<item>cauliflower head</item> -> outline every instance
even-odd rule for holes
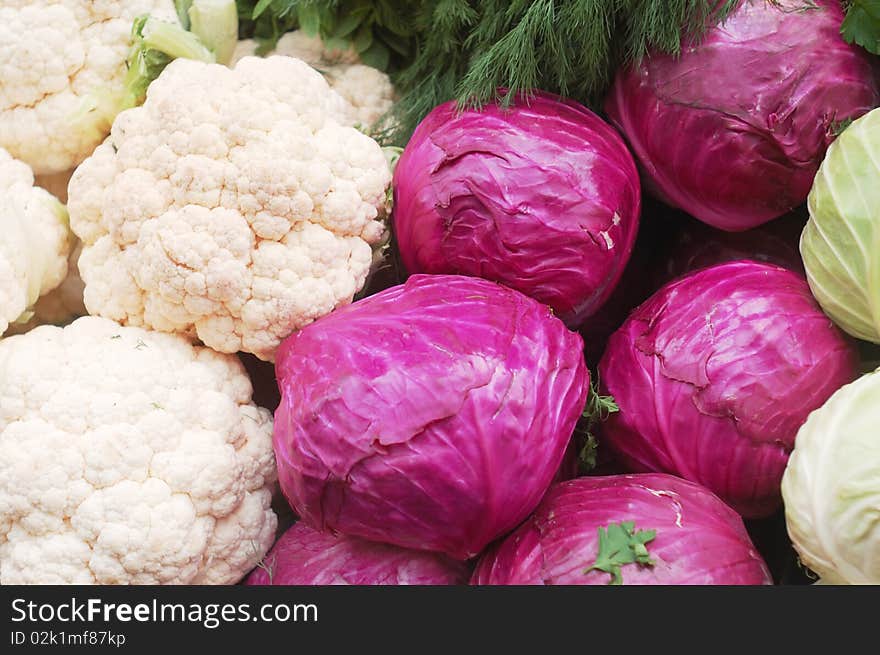
[[[341,305],[350,302],[363,285],[372,264],[372,245],[380,243],[385,233],[386,191],[392,176],[380,145],[354,128],[344,126],[345,102],[314,69],[298,59],[276,56],[263,59],[248,56],[234,68],[182,59],[174,60],[150,86],[144,105],[119,114],[106,141],[76,170],[70,182],[68,206],[72,228],[84,245],[78,268],[85,284],[84,301],[89,312],[130,325],[194,336],[218,352],[246,351],[270,362],[281,339]]]
[[[31,166],[37,174],[57,173],[73,168],[88,156],[107,134],[96,125],[86,126],[71,119],[78,109],[82,100],[97,88],[122,84],[126,71],[125,62],[134,18],[146,13],[177,22],[173,0],[4,0],[0,10],[0,146]]]
[[[0,584],[231,584],[242,578],[262,557],[273,541],[277,520],[270,506],[276,473],[271,441],[272,414],[252,404],[250,381],[237,358],[190,344],[185,338],[123,326],[99,317],[82,317],[66,327],[40,326],[28,333],[0,340]]]
[[[64,206],[47,191],[33,186],[34,178],[31,169],[25,164],[12,158],[5,150],[0,149],[0,269],[0,336],[14,322],[24,322],[30,319],[33,306],[40,298],[60,285],[68,273],[68,258],[71,251],[72,239]]]
[[[373,126],[391,109],[396,98],[396,91],[388,75],[380,70],[362,64],[353,49],[341,50],[327,48],[319,37],[306,35],[301,29],[283,34],[271,54],[294,57],[302,60],[323,74],[331,87],[345,99],[349,106],[350,124],[366,127]],[[239,40],[232,58],[233,64],[245,56],[257,54],[258,45],[255,40]]]

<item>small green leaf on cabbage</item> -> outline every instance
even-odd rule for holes
[[[640,530],[636,532],[634,522],[628,521],[598,528],[599,549],[597,557],[593,565],[586,569],[584,573],[596,570],[604,571],[612,575],[608,585],[623,585],[621,566],[634,563],[644,566],[653,566],[654,562],[651,558],[646,545],[656,537],[656,530]]]

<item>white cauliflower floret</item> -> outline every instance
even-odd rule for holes
[[[69,259],[67,276],[57,288],[40,298],[34,307],[34,315],[28,323],[13,327],[9,333],[22,333],[38,325],[46,324],[59,325],[67,324],[76,318],[87,314],[83,299],[84,284],[79,273],[78,260],[82,250],[81,244],[71,232],[73,245]],[[68,185],[74,170],[70,170],[59,173],[35,176],[35,185],[47,190],[66,205],[68,193]]]
[[[0,584],[229,584],[237,582],[260,560],[273,541],[277,520],[270,506],[276,474],[272,444],[272,413],[251,403],[251,383],[237,358],[192,345],[181,337],[122,326],[103,318],[84,316],[65,328],[41,326],[26,334],[0,340]]]
[[[67,274],[72,238],[67,221],[67,213],[63,205],[45,190],[33,186],[34,176],[27,165],[14,159],[5,150],[0,149],[0,271],[0,336],[6,331],[10,323],[30,320],[32,307],[40,298],[60,285]]]
[[[379,144],[351,127],[345,127],[346,105],[319,73],[298,59],[277,56],[242,59],[235,69],[183,59],[173,61],[149,88],[145,105],[119,114],[107,141],[75,171],[69,187],[71,226],[84,245],[79,263],[88,311],[126,324],[194,336],[219,352],[247,351],[269,361],[283,338],[352,299],[364,284],[372,262],[372,246],[382,240],[390,170]]]
[[[347,66],[334,66],[325,71],[325,75],[331,87],[352,105],[356,123],[364,127],[371,127],[387,112],[392,108],[395,100],[395,90],[388,75],[377,69],[364,65],[351,65]]]
[[[31,166],[37,174],[58,173],[73,168],[87,157],[107,135],[100,125],[85,125],[72,119],[84,99],[98,88],[122,84],[126,71],[125,63],[134,18],[146,13],[177,22],[173,0],[4,0],[0,10],[0,146]]]
[[[68,233],[71,244],[66,277],[57,287],[41,296],[33,306],[31,318],[25,322],[11,323],[7,329],[6,335],[22,334],[39,325],[64,325],[79,317],[87,314],[83,299],[84,284],[79,273],[78,260],[82,250],[81,244],[72,233]],[[60,173],[34,177],[34,184],[46,190],[64,204],[67,199],[67,188],[73,169]]]
[[[33,316],[26,322],[12,323],[7,330],[7,335],[22,334],[39,325],[65,325],[71,322],[76,318],[88,314],[83,301],[84,284],[79,273],[78,260],[82,249],[81,244],[71,233],[70,240],[74,243],[68,261],[68,270],[67,275],[59,286],[39,298],[32,308]]]
[[[362,64],[353,48],[346,50],[328,49],[320,38],[309,36],[301,29],[283,34],[271,54],[282,55],[301,59],[324,75],[330,86],[350,104],[350,124],[370,127],[391,109],[396,97],[396,92],[388,75],[380,70]],[[243,57],[256,54],[258,47],[257,41],[249,39],[238,41],[232,60],[233,65]]]

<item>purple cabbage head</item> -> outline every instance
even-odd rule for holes
[[[434,553],[415,551],[359,539],[319,532],[299,521],[285,532],[246,580],[247,585],[453,585],[465,583],[469,574],[465,565]]]
[[[734,260],[747,259],[772,263],[804,274],[803,264],[798,246],[800,236],[807,218],[794,212],[751,230],[734,233],[717,230],[677,210],[657,206],[649,199],[649,206],[642,212],[644,217],[630,261],[613,293],[598,312],[581,326],[580,333],[584,340],[588,365],[592,367],[598,365],[611,334],[621,326],[632,310],[647,299],[664,284],[682,275],[707,266]]]
[[[781,505],[780,482],[798,431],[810,412],[822,405],[834,391],[856,377],[857,355],[854,347],[819,308],[802,275],[767,263],[736,261],[705,268],[665,285],[632,313],[622,327],[612,335],[599,366],[600,382],[621,408],[604,423],[602,445],[611,448],[630,471],[668,472],[704,485],[749,519],[770,516]]]
[[[617,132],[584,106],[543,92],[529,98],[519,97],[509,110],[496,105],[459,112],[454,101],[435,108],[418,127],[396,166],[394,181],[394,230],[404,266],[412,273],[455,274],[477,276],[502,283],[552,307],[561,319],[574,328],[597,310],[613,290],[627,262],[637,233],[640,205],[640,184],[634,160]]]
[[[744,0],[723,23],[709,30],[699,43],[684,46],[680,56],[655,54],[620,72],[606,101],[606,111],[628,140],[642,168],[647,189],[666,202],[715,227],[729,231],[747,230],[779,216],[805,201],[828,145],[846,120],[861,116],[880,102],[873,66],[866,52],[844,42],[840,34],[843,12],[839,0],[814,0],[812,8],[805,8],[803,0]]]
[[[613,583],[632,585],[759,585],[773,583],[767,567],[751,541],[740,516],[705,488],[693,483],[666,474],[636,474],[580,478],[552,486],[532,516],[510,535],[486,551],[479,561],[471,579],[471,585],[600,585]],[[628,523],[633,537],[643,537],[623,544],[642,542],[646,552],[639,561],[634,548],[625,547],[612,557],[622,524]],[[606,548],[600,547],[599,530],[607,530],[612,539]],[[619,563],[619,578],[615,579],[612,566],[600,566],[610,561]],[[632,558],[620,557],[629,552]]]
[[[287,338],[278,352],[275,369],[283,398],[275,416],[274,444],[282,491],[304,522],[313,527],[410,548],[440,552],[460,560],[475,556],[491,541],[513,528],[535,508],[557,471],[586,400],[589,380],[580,336],[567,330],[546,306],[496,283],[470,277],[414,275],[405,283],[335,311]]]

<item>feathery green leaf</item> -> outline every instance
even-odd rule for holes
[[[345,37],[356,43],[372,64],[389,71],[402,96],[387,124],[392,126],[380,135],[385,142],[403,144],[423,117],[438,104],[456,98],[462,106],[478,106],[497,99],[509,104],[521,93],[539,89],[564,95],[597,107],[616,69],[654,49],[678,54],[684,41],[699,38],[707,27],[724,19],[741,0],[267,0],[239,0],[242,36],[255,36],[264,47],[271,47],[284,32],[299,27],[317,31],[324,39]],[[264,11],[254,19],[254,10],[259,4]],[[302,15],[310,16],[308,24],[303,24]]]

